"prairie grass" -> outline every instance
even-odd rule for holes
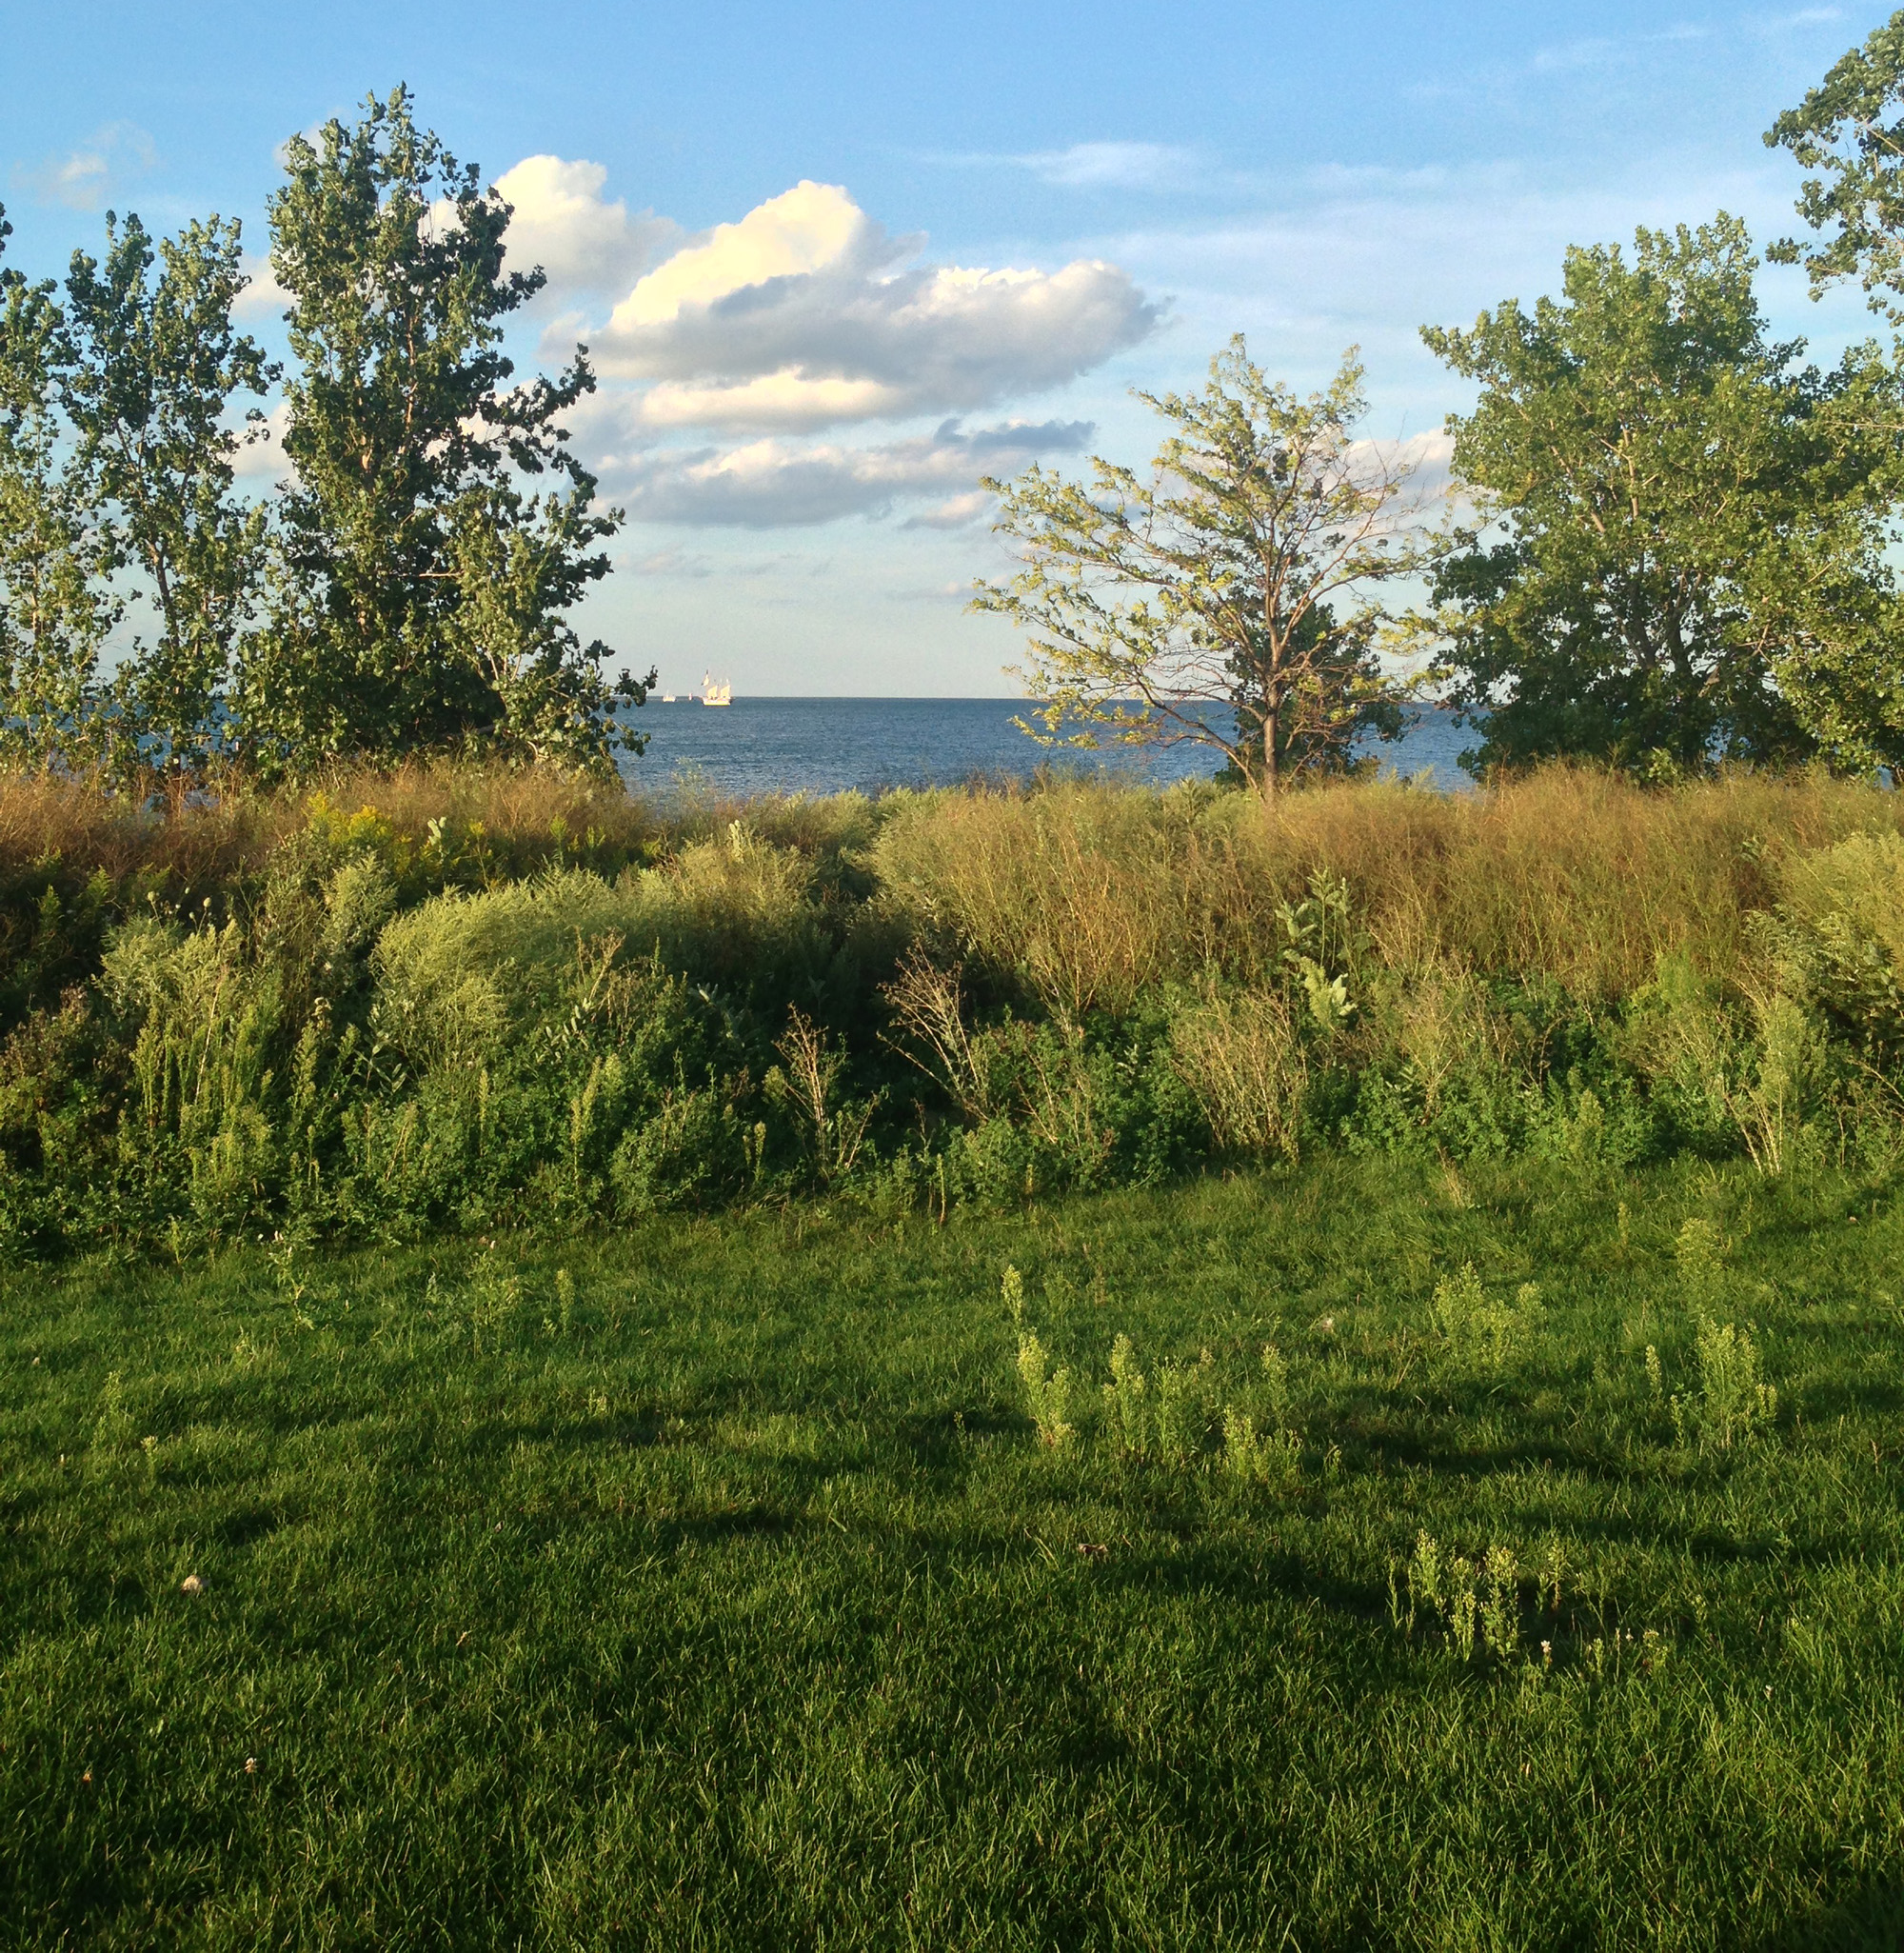
[[[1904,1936],[1904,1470],[1898,1458],[1904,1226],[1893,1195],[1852,1178],[1766,1184],[1748,1166],[1665,1166],[1603,1186],[1562,1167],[1473,1165],[1460,1194],[1430,1165],[1326,1159],[1294,1173],[1075,1198],[1010,1215],[879,1222],[836,1204],[559,1241],[515,1236],[339,1256],[259,1243],[179,1268],[96,1262],[0,1275],[1,1935],[10,1945],[979,1946],[1880,1948]],[[1433,1294],[1471,1265],[1485,1299],[1539,1284],[1541,1328],[1480,1372],[1438,1365]],[[1647,1345],[1705,1423],[1682,1444],[1643,1360]],[[1753,1325],[1751,1365],[1700,1326],[1706,1304]]]
[[[1551,1155],[1594,1174],[1677,1152],[1749,1157],[1769,1180],[1904,1157],[1904,940],[1894,919],[1904,870],[1894,795],[1820,777],[1726,776],[1665,792],[1562,767],[1458,799],[1389,783],[1319,787],[1277,807],[1203,783],[1160,791],[1085,781],[733,804],[682,784],[646,799],[557,774],[424,765],[387,775],[341,774],[291,794],[130,806],[73,782],[0,781],[0,1256],[41,1259],[104,1241],[179,1253],[264,1230],[412,1240],[432,1230],[621,1221],[658,1208],[847,1192],[876,1210],[991,1203],[1343,1149],[1468,1159]]]
[[[1784,864],[1854,835],[1895,833],[1895,796],[1821,776],[1729,775],[1663,793],[1604,775],[1557,766],[1473,795],[1444,796],[1396,784],[1344,783],[1287,796],[1273,814],[1251,797],[1191,787],[1156,794],[1091,783],[923,795],[893,810],[872,848],[884,887],[965,953],[1013,974],[1051,1005],[1073,1012],[1128,1004],[1144,986],[1218,967],[1249,981],[1275,968],[1286,937],[1279,918],[1323,872],[1348,885],[1372,960],[1398,973],[1444,971],[1549,978],[1582,999],[1624,997],[1652,981],[1661,957],[1684,954],[1703,972],[1732,981],[1749,952],[1745,918],[1780,899]]]

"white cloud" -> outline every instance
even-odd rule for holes
[[[601,164],[541,153],[523,159],[497,180],[495,187],[513,209],[506,243],[511,269],[524,269],[539,263],[547,273],[550,290],[562,294],[621,289],[681,234],[677,226],[646,210],[630,217],[625,201],[603,198],[607,169]]]
[[[605,458],[600,464],[610,489],[634,521],[763,528],[817,525],[850,515],[881,516],[903,499],[956,490],[954,502],[978,494],[981,476],[1013,474],[1041,455],[1077,451],[1096,431],[1088,422],[1011,423],[966,432],[950,420],[928,435],[857,449],[838,445],[796,446],[771,437],[731,449],[653,450]]]
[[[1070,188],[1096,189],[1158,189],[1183,186],[1200,172],[1199,157],[1189,149],[1148,142],[1099,141],[1077,144],[1059,151],[1035,152],[1011,159],[1053,184]]]
[[[233,314],[242,319],[259,319],[280,316],[290,305],[290,295],[275,279],[268,256],[245,251],[241,254],[240,269],[248,281],[232,307]]]
[[[1101,260],[1077,260],[1056,271],[914,265],[919,240],[891,238],[837,187],[804,182],[671,256],[637,283],[590,343],[605,376],[654,383],[642,411],[651,427],[783,432],[863,420],[972,410],[1067,382],[1152,333],[1162,313],[1119,267]]]
[[[895,416],[908,410],[904,391],[873,380],[842,378],[808,379],[791,368],[731,384],[660,383],[643,396],[641,417],[648,426],[659,428],[682,427],[734,427],[754,429],[791,430],[841,422]]]
[[[151,136],[132,123],[117,120],[94,131],[83,144],[63,156],[49,156],[36,169],[15,169],[14,176],[41,201],[78,210],[97,210],[110,194],[151,169],[157,158]]]
[[[704,242],[686,247],[639,282],[611,316],[610,331],[630,331],[678,321],[684,308],[701,308],[772,280],[802,275],[842,265],[890,256],[879,232],[843,189],[803,180],[793,189],[757,207],[738,222],[719,225]]]
[[[996,498],[988,489],[977,488],[957,495],[908,519],[902,527],[910,529],[958,529],[973,526],[987,517],[996,506]]]

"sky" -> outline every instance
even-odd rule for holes
[[[7,2],[0,10],[0,199],[15,228],[7,261],[34,276],[61,273],[73,249],[98,249],[109,207],[165,230],[212,211],[241,220],[260,278],[242,305],[248,329],[279,348],[265,216],[283,142],[404,81],[423,121],[509,196],[513,262],[541,262],[550,280],[511,338],[521,368],[557,367],[585,340],[603,384],[569,420],[578,449],[628,519],[582,625],[670,690],[698,689],[704,670],[752,695],[998,696],[1013,691],[1010,624],[965,611],[973,579],[1010,569],[980,477],[1149,456],[1160,429],[1133,391],[1193,388],[1234,332],[1271,374],[1304,391],[1322,386],[1352,344],[1366,361],[1372,437],[1413,442],[1431,468],[1469,393],[1421,347],[1418,329],[1557,289],[1564,249],[1732,210],[1761,243],[1791,229],[1797,170],[1760,137],[1889,8],[1506,4],[1497,0],[1150,5],[651,4],[199,6]],[[1799,272],[1770,269],[1760,286],[1773,323],[1826,356],[1874,327],[1855,293],[1810,303]],[[253,486],[267,493],[279,466],[266,448],[246,456]]]

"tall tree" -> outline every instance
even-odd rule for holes
[[[1896,325],[1904,325],[1904,10],[1838,61],[1797,108],[1781,114],[1763,139],[1769,147],[1787,149],[1801,167],[1820,172],[1803,183],[1797,206],[1800,215],[1822,238],[1809,248],[1792,239],[1777,241],[1767,253],[1775,262],[1804,265],[1815,295],[1848,276],[1859,278],[1872,305]]]
[[[244,287],[239,226],[211,218],[154,246],[135,213],[121,226],[109,211],[104,261],[76,252],[68,280],[60,396],[76,441],[75,459],[93,506],[111,526],[115,559],[141,577],[156,620],[156,637],[130,649],[111,688],[123,735],[137,738],[149,765],[180,773],[198,772],[222,743],[219,706],[235,642],[252,608],[265,542],[266,513],[234,499],[232,462],[242,436],[227,423],[234,395],[262,395],[276,374],[258,346],[233,329],[231,308]],[[254,406],[245,417],[253,426],[264,418]]]
[[[101,649],[120,613],[108,581],[114,564],[110,534],[102,526],[58,411],[64,323],[51,281],[33,283],[10,268],[0,269],[0,758],[17,764],[83,771],[124,752],[124,742],[103,697],[99,670]],[[0,209],[0,250],[12,229]]]
[[[1696,767],[1721,756],[1780,761],[1817,753],[1855,769],[1904,754],[1904,685],[1890,648],[1891,575],[1884,557],[1894,467],[1887,427],[1894,422],[1893,375],[1872,348],[1855,349],[1832,375],[1796,365],[1803,345],[1769,342],[1753,287],[1755,266],[1743,227],[1724,214],[1699,230],[1638,231],[1631,262],[1616,247],[1568,251],[1561,300],[1502,304],[1466,331],[1424,328],[1426,344],[1481,391],[1473,414],[1450,416],[1455,469],[1489,528],[1439,567],[1435,583],[1452,703],[1485,728],[1472,766],[1517,765],[1562,753],[1595,757],[1636,770]]]
[[[1403,688],[1376,654],[1379,585],[1418,571],[1434,555],[1406,488],[1410,468],[1356,433],[1366,412],[1361,366],[1351,350],[1329,389],[1305,400],[1267,378],[1239,334],[1211,363],[1209,385],[1195,396],[1138,394],[1174,428],[1146,474],[1094,457],[1089,484],[1069,482],[1036,466],[1013,483],[986,482],[1003,499],[996,528],[1015,541],[1023,566],[1009,583],[979,582],[973,608],[1006,614],[1031,634],[1023,679],[1045,705],[1039,717],[1045,744],[1210,745],[1267,798],[1299,776],[1343,769],[1366,733],[1392,739],[1401,730]]]
[[[640,750],[642,739],[618,727],[613,707],[645,699],[645,683],[605,676],[606,646],[581,643],[560,612],[609,568],[600,547],[621,518],[595,506],[596,483],[574,456],[557,418],[595,385],[584,348],[565,373],[515,386],[502,342],[506,322],[545,282],[541,270],[505,270],[508,204],[412,120],[409,95],[400,86],[349,128],[336,121],[288,145],[288,180],[270,202],[273,274],[290,299],[286,320],[297,366],[287,387],[286,454],[297,471],[284,497],[274,623],[242,666],[237,697],[243,739],[259,766],[298,768],[337,753],[383,760],[418,749],[470,748],[610,767],[616,747]],[[524,494],[523,482],[551,474],[564,484],[545,495]]]

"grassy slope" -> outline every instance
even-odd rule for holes
[[[472,1280],[461,1246],[275,1268],[255,1249],[202,1270],[20,1272],[1,1298],[0,1936],[25,1943],[336,1944],[1629,1946],[1894,1944],[1904,1928],[1904,1571],[1900,1572],[1900,1224],[1853,1188],[1777,1196],[1759,1184],[1667,1173],[1616,1188],[1477,1176],[1469,1189],[1386,1164],[1071,1203],[1030,1217],[881,1232],[836,1218],[671,1224],[557,1249],[506,1243]],[[1215,1471],[1121,1466],[1090,1425],[1066,1452],[1041,1450],[1021,1414],[998,1279],[1019,1264],[1047,1344],[1095,1380],[1120,1328],[1151,1359],[1201,1346],[1240,1384],[1266,1336],[1285,1351],[1307,1450],[1299,1490],[1237,1492]],[[1777,1433],[1731,1458],[1678,1452],[1648,1395],[1643,1345],[1658,1344],[1672,1387],[1690,1380],[1691,1334],[1669,1247],[1689,1212],[1714,1215],[1739,1242],[1727,1313],[1754,1318],[1781,1403]],[[1472,1554],[1504,1543],[1537,1564],[1557,1535],[1567,1565],[1557,1619],[1524,1590],[1527,1666],[1458,1663],[1435,1634],[1391,1622],[1388,1569],[1422,1527]],[[1520,1369],[1494,1385],[1451,1380],[1427,1332],[1434,1278],[1471,1257],[1493,1284],[1542,1283],[1549,1326]],[[1663,1664],[1627,1649],[1597,1679],[1587,1648],[1614,1626],[1665,1637]],[[576,1277],[565,1325],[555,1264]]]

